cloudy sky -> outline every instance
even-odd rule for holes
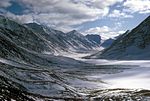
[[[21,22],[22,23],[26,23],[35,22],[39,23],[61,30],[65,32],[75,29],[79,31],[84,34],[99,34],[104,37],[112,37],[124,32],[125,31],[129,29],[129,30],[135,27],[136,26],[143,20],[148,16],[150,15],[150,0],[0,0],[0,14],[2,14],[17,20]]]

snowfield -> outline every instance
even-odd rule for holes
[[[119,73],[110,74],[102,75],[99,76],[103,80],[108,83],[108,88],[116,88],[118,87],[120,88],[141,89],[139,88],[144,89],[150,89],[150,78],[149,80],[150,76],[150,61],[148,60],[135,60],[125,61],[111,60],[91,59],[85,60],[87,59],[80,59],[85,62],[94,64],[99,65],[109,65],[107,66],[111,65],[118,66],[116,65],[120,66],[119,65],[129,69],[126,69]],[[96,73],[95,77],[98,77],[98,73],[97,75]]]

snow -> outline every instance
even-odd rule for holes
[[[124,72],[109,74],[94,74],[96,75],[91,77],[98,78],[102,78],[102,80],[106,82],[107,83],[108,83],[107,87],[105,87],[110,89],[115,88],[122,88],[139,89],[150,89],[150,78],[149,80],[150,76],[150,60],[139,60],[125,61],[109,60],[93,59],[87,60],[85,59],[81,60],[88,63],[92,63],[94,64],[103,66],[107,65],[109,66],[116,65],[120,66],[118,65],[123,65],[125,67],[130,69],[126,69],[122,71]]]
[[[98,48],[98,44],[94,43],[91,41],[90,41],[84,36],[76,31],[72,31],[68,33],[64,33],[60,31],[56,30],[53,29],[42,25],[39,25],[35,23],[31,23],[24,25],[26,26],[30,29],[34,31],[33,32],[37,33],[39,37],[47,43],[48,43],[49,46],[54,54],[58,54],[62,52],[62,51],[66,52],[75,51],[81,51],[81,52],[85,50],[92,50]]]

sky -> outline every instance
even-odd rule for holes
[[[98,34],[102,36],[104,38],[112,38],[118,35],[123,33],[127,30],[131,30],[144,20],[144,19],[150,15],[150,0],[0,0],[0,14],[4,15],[18,21],[18,22],[23,23],[30,23],[34,22],[54,28],[62,31],[67,32],[72,30],[76,30],[80,32],[85,35],[88,34]]]

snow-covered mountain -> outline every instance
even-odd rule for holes
[[[98,44],[94,43],[95,42],[90,41],[84,36],[78,32],[74,30],[70,32],[66,33],[65,33],[61,31],[55,30],[51,28],[41,25],[40,25],[36,23],[28,23],[30,24],[25,24],[25,26],[26,26],[34,32],[38,34],[41,37],[47,42],[49,43],[49,44],[52,48],[54,50],[57,52],[64,51],[66,52],[71,51],[79,52],[91,50],[96,49],[94,48],[98,47]]]
[[[138,58],[138,60],[143,59],[150,59],[150,50],[149,52],[150,48],[150,16],[148,17],[140,24],[135,28],[133,30],[129,31],[128,31],[115,40],[113,44],[108,48],[106,49],[102,52],[100,52],[92,56],[92,57],[97,58],[114,59],[133,59],[137,60]]]
[[[6,38],[14,43],[19,47],[21,47],[29,51],[33,51],[41,53],[41,52],[46,51],[50,51],[52,50],[48,43],[38,35],[39,34],[33,32],[24,26],[14,21],[10,20],[9,19],[4,17],[5,16],[0,16],[0,32],[1,37]]]
[[[104,49],[109,47],[117,37],[107,39],[103,37],[99,36],[101,35],[93,34],[89,34],[85,36],[90,40],[95,42],[100,45],[101,48],[105,48]]]
[[[52,48],[49,43],[48,40],[38,33],[36,33],[24,26],[3,16],[0,16],[0,100],[21,101],[36,101],[41,99],[39,98],[45,99],[45,101],[49,99],[67,99],[67,95],[73,98],[74,96],[78,96],[78,92],[74,88],[69,85],[67,80],[70,76],[69,75],[71,74],[64,73],[66,68],[70,69],[77,68],[81,66],[85,66],[88,65],[84,63],[70,58],[59,56],[55,56],[51,54],[44,54],[43,51],[47,51],[51,52]]]
[[[99,44],[96,43],[87,39],[85,36],[75,30],[74,30],[72,31],[71,31],[65,34],[67,34],[66,40],[67,39],[70,43],[71,45],[74,49],[79,51],[82,50],[84,51],[94,49],[99,47]]]
[[[2,16],[0,16],[0,58],[21,63],[25,63],[35,65],[40,65],[44,66],[44,65],[48,66],[57,65],[55,64],[62,65],[78,65],[82,64],[80,62],[73,59],[60,56],[55,56],[52,54],[44,54],[43,51],[51,51],[51,48],[48,42],[44,40],[45,39],[41,37],[37,34],[33,32],[27,28],[17,23]]]
[[[67,51],[68,45],[66,45],[67,41],[68,40],[63,40],[66,36],[66,34],[60,31],[49,28],[48,28],[45,26],[40,25],[36,23],[28,23],[30,24],[25,24],[25,26],[26,26],[30,29],[35,33],[36,33],[41,37],[47,42],[49,43],[50,47],[52,47],[52,49],[54,52]]]
[[[95,42],[100,45],[101,43],[101,36],[99,35],[93,34],[89,34],[85,36],[90,40]]]
[[[61,31],[57,30],[35,23],[24,24],[24,25],[18,23],[3,16],[0,16],[0,23],[1,31],[6,34],[3,35],[8,37],[14,42],[18,45],[31,51],[41,52],[45,53],[49,53],[51,54],[56,53],[58,54],[62,52],[80,52],[92,50],[98,48],[96,47],[100,46],[92,41],[90,41],[84,36],[78,32],[76,31],[72,31],[68,33],[64,33]]]

